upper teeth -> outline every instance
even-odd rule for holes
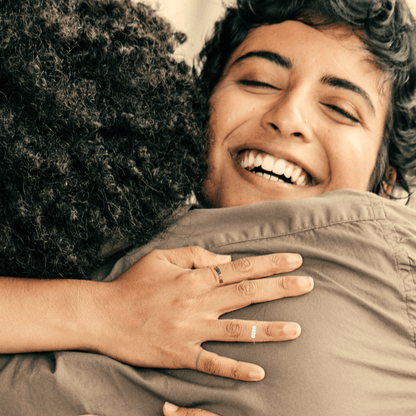
[[[293,163],[283,159],[274,157],[269,154],[262,153],[255,150],[247,150],[239,154],[238,159],[241,166],[247,170],[251,170],[260,166],[265,171],[272,172],[276,175],[283,175],[287,178],[291,178],[291,182],[299,186],[312,185],[308,174],[299,166]],[[276,176],[268,174],[260,174],[270,180],[278,181],[279,180]]]

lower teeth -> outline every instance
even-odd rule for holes
[[[297,185],[297,184],[293,182],[289,182],[285,181],[274,175],[269,174],[264,172],[257,172],[251,171],[247,169],[249,172],[254,173],[264,178],[272,181],[276,181],[286,183],[293,185],[302,186],[311,185],[310,183],[308,184]]]

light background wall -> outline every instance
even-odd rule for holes
[[[407,2],[411,10],[414,17],[416,18],[416,0],[407,0]]]
[[[188,37],[188,41],[177,50],[177,54],[184,57],[190,64],[195,55],[199,52],[207,35],[209,35],[213,27],[215,21],[223,14],[224,8],[223,4],[233,4],[235,0],[139,0],[150,5],[157,10],[171,22],[176,30],[184,32]]]
[[[149,4],[167,18],[174,25],[175,29],[182,31],[188,35],[188,41],[179,49],[177,53],[185,58],[190,64],[195,55],[199,52],[206,37],[211,31],[215,21],[221,16],[224,10],[223,4],[232,4],[236,0],[140,0]],[[414,16],[416,17],[416,0],[406,0]]]

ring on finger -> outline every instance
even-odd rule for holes
[[[224,283],[223,282],[222,273],[219,267],[217,266],[207,266],[212,272],[214,276],[216,281],[220,284]]]
[[[255,340],[257,327],[257,320],[256,318],[255,325],[252,326],[252,330],[251,337],[253,340],[253,344],[255,344]]]
[[[198,370],[198,364],[200,357],[201,354],[203,350],[201,347],[201,350],[199,352],[196,360],[195,369]]]

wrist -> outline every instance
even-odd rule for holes
[[[105,315],[106,306],[109,300],[108,295],[109,283],[100,282],[82,281],[80,285],[76,287],[76,292],[75,297],[71,303],[73,307],[72,312],[72,324],[70,329],[74,342],[74,349],[85,351],[102,352],[102,344],[106,334]]]

